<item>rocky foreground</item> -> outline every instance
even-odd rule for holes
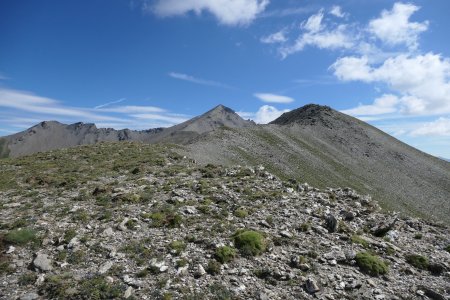
[[[130,143],[104,143],[0,161],[0,299],[309,299],[450,299],[450,236],[448,227],[418,219],[382,212],[375,201],[348,188],[319,190],[294,180],[281,180],[260,167],[240,167],[200,166],[188,158],[178,155],[176,147]]]

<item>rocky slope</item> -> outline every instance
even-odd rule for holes
[[[222,129],[211,133],[190,143],[188,154],[201,163],[212,163],[216,162],[226,165],[242,164],[255,165],[261,164],[280,177],[306,181],[320,188],[331,187],[349,186],[361,193],[369,193],[382,204],[383,208],[435,219],[450,224],[450,163],[424,153],[403,143],[366,123],[327,107],[315,105],[308,105],[285,114],[268,125],[261,125],[248,128]]]
[[[316,189],[302,182],[281,180],[261,167],[199,165],[190,159],[179,155],[180,147],[132,143],[102,143],[91,146],[84,146],[0,161],[0,299],[322,299],[449,299],[450,236],[448,227],[420,219],[382,213],[375,201],[348,188]]]

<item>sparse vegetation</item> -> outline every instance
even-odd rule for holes
[[[217,248],[215,252],[215,258],[221,263],[227,263],[231,261],[235,258],[236,254],[236,250],[235,249],[228,246],[224,246]]]
[[[428,268],[429,264],[429,260],[425,257],[421,255],[417,254],[409,254],[405,256],[406,261],[413,266],[419,269],[425,270]]]
[[[182,241],[176,240],[178,241],[174,241],[169,244],[169,248],[174,254],[178,256],[179,255],[186,249],[186,244]]]
[[[356,254],[356,261],[361,270],[373,276],[375,276],[382,275],[387,273],[389,269],[385,262],[384,262],[378,257],[369,253],[370,252],[360,252]]]
[[[369,244],[365,239],[358,235],[352,235],[351,239],[352,243],[358,244],[362,246],[364,248],[368,248]]]
[[[241,208],[236,209],[234,213],[235,216],[239,218],[244,218],[248,216],[248,211],[244,208],[241,207]]]
[[[102,144],[35,155],[31,158],[0,161],[0,207],[3,217],[0,228],[0,272],[5,282],[6,297],[17,298],[29,290],[42,272],[34,264],[34,253],[41,251],[47,255],[54,270],[45,274],[45,282],[35,287],[43,299],[122,299],[127,286],[135,286],[129,299],[141,299],[144,295],[152,299],[235,299],[256,295],[270,284],[270,296],[289,299],[300,289],[300,276],[315,278],[320,287],[319,278],[325,278],[332,272],[344,278],[348,274],[362,282],[373,276],[391,273],[389,285],[382,284],[384,278],[372,278],[383,293],[404,291],[401,277],[412,270],[403,266],[401,256],[411,243],[416,243],[423,253],[430,253],[427,242],[434,241],[435,252],[420,280],[433,276],[433,282],[443,285],[446,265],[439,262],[450,249],[444,247],[449,229],[418,220],[398,221],[399,228],[417,228],[410,232],[399,231],[400,238],[391,242],[368,235],[375,226],[392,218],[377,211],[375,201],[367,200],[350,189],[313,190],[309,193],[296,192],[299,180],[286,182],[275,178],[258,168],[209,166],[206,172],[201,171],[202,167],[188,159],[172,160],[165,151],[154,153],[146,147],[166,147],[123,143],[119,146],[114,144]],[[339,221],[340,233],[325,233],[320,219],[328,211],[340,220],[346,218],[342,211],[350,211],[357,216],[354,220]],[[34,238],[23,244],[6,241],[6,235],[30,229],[34,231],[37,243]],[[20,186],[14,190],[1,190],[7,170],[12,170],[21,176],[11,175]],[[240,289],[240,282],[222,279],[221,272],[228,278],[243,276],[251,278],[244,291]],[[323,268],[319,266],[335,264],[327,254],[333,254],[337,248],[341,249],[337,265]],[[138,195],[140,199],[118,200],[115,196],[120,194],[128,196]],[[346,290],[349,298],[358,298],[360,289]],[[349,248],[357,251],[366,248],[356,256],[357,265],[352,264],[354,253]],[[327,285],[327,289],[334,298],[340,297],[333,291],[334,285]],[[40,172],[30,171],[30,166],[41,166]],[[395,268],[388,270],[390,259],[396,262]],[[107,270],[100,276],[100,271],[105,265]],[[415,232],[424,233],[418,240]],[[153,155],[161,156],[157,163]],[[121,224],[126,217],[125,230]],[[137,165],[140,172],[133,173]]]
[[[215,275],[220,274],[221,268],[221,264],[214,260],[210,260],[206,268],[206,272],[211,275]]]
[[[36,242],[37,240],[37,234],[35,230],[29,228],[25,228],[23,229],[19,229],[8,232],[4,238],[5,242],[16,245],[18,245],[22,246],[27,244],[31,242]]]

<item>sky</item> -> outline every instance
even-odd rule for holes
[[[383,0],[97,0],[62,1],[58,0],[1,0],[0,5],[0,137],[24,130],[44,120],[56,120],[64,123],[87,122],[102,127],[141,129],[171,126],[203,113],[219,104],[232,108],[243,117],[259,123],[268,123],[284,112],[312,103],[326,105],[367,122],[403,141],[432,155],[450,158],[450,41],[448,37],[450,0],[426,0],[402,2]]]

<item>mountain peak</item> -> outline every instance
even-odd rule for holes
[[[233,110],[221,104],[201,115],[177,126],[183,128],[182,131],[193,131],[201,134],[207,132],[215,130],[215,129],[223,126],[233,128],[239,128],[251,126],[253,123],[249,121],[243,119]]]
[[[304,106],[282,114],[281,116],[270,123],[270,124],[285,125],[293,123],[298,123],[306,125],[313,125],[319,121],[324,121],[324,119],[331,116],[337,112],[328,106],[324,106],[316,104],[309,104]]]
[[[206,114],[215,112],[216,113],[221,112],[219,113],[224,113],[235,114],[235,111],[230,108],[227,107],[221,104],[218,105],[209,111],[204,114]]]

